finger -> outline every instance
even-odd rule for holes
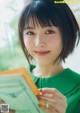
[[[41,105],[38,106],[44,111],[48,113],[60,113],[56,111],[59,111],[53,106],[45,101],[46,102],[42,101],[43,102],[46,104],[48,104],[48,106],[47,108],[44,104],[43,106]]]
[[[61,99],[66,99],[64,95],[59,92],[56,88],[43,88],[39,91],[43,94],[41,95],[45,95],[48,96],[46,95],[50,96],[56,96],[60,98]],[[49,94],[50,94],[51,95],[49,95]]]
[[[66,108],[67,108],[67,103],[64,101],[59,99],[57,100],[58,99],[53,99],[44,97],[40,97],[39,100],[41,100],[45,102],[50,104],[51,105],[56,108],[61,108],[59,107],[63,108],[61,107]]]
[[[55,88],[43,88],[39,91],[43,94],[48,93],[49,94],[53,94],[53,93],[58,95],[62,95],[62,93],[61,93]]]
[[[65,113],[66,109],[66,107],[63,103],[62,106],[60,102],[53,102],[50,100],[48,100],[44,98],[45,99],[40,99],[40,101],[45,102],[43,103],[48,104],[48,107],[47,107],[43,104],[44,105],[40,106],[44,111],[46,108],[49,110],[54,111],[57,113]],[[54,113],[53,111],[52,113]],[[50,113],[51,113],[51,112],[50,111]]]
[[[55,112],[51,112],[56,108],[52,108],[54,107],[49,104],[49,107],[47,108],[44,106],[39,105],[39,106],[42,110],[47,112],[49,113],[53,113]]]
[[[55,105],[54,107],[53,104],[49,103],[50,102],[47,103],[47,101],[45,101],[45,104],[48,104],[48,105],[48,107],[44,106],[39,105],[41,106],[39,106],[42,110],[47,112],[50,113],[65,113],[65,109],[61,108],[62,107]],[[43,101],[42,100],[42,102],[43,102]]]
[[[56,102],[57,103],[66,108],[67,108],[67,99],[63,99],[59,98],[56,96],[51,96],[51,97],[47,95],[48,96],[42,95],[43,96],[39,96],[38,99],[40,100],[41,99],[47,101],[48,101],[53,104],[54,102],[56,106]],[[65,98],[66,98],[66,97],[65,96]]]
[[[45,98],[52,101],[57,101],[61,103],[64,102],[62,103],[67,103],[67,101],[66,97],[63,97],[63,99],[58,97],[59,96],[57,96],[50,94],[51,95],[47,94],[43,94],[45,95],[39,96],[39,98]]]
[[[56,101],[57,100],[53,99],[41,96],[40,98],[39,96],[39,100],[43,100],[48,101],[52,103],[55,103]]]
[[[9,113],[16,113],[16,111],[15,110],[11,110],[10,108]]]

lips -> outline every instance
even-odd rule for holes
[[[41,55],[46,55],[51,51],[34,51],[36,54]]]

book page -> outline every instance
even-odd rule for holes
[[[23,76],[24,75],[18,75],[14,74],[12,75],[0,76],[0,101],[1,99],[4,103],[9,105],[9,109],[14,110],[15,110],[15,113],[44,113],[38,106],[39,102],[36,97],[35,95],[28,84],[27,83]]]

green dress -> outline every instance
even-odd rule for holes
[[[80,113],[80,74],[77,73],[68,68],[64,69],[64,71],[60,73],[55,76],[53,76],[46,78],[40,78],[35,76],[29,71],[30,74],[33,80],[39,89],[40,88],[44,88],[46,87],[51,88],[55,88],[61,92],[61,93],[67,97],[67,101],[68,105],[66,113]]]

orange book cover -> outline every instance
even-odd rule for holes
[[[39,91],[34,83],[31,78],[27,71],[24,67],[21,67],[21,68],[10,70],[0,72],[0,75],[4,75],[13,74],[23,74],[23,76],[28,84],[29,84],[31,88],[35,95],[39,95]]]

